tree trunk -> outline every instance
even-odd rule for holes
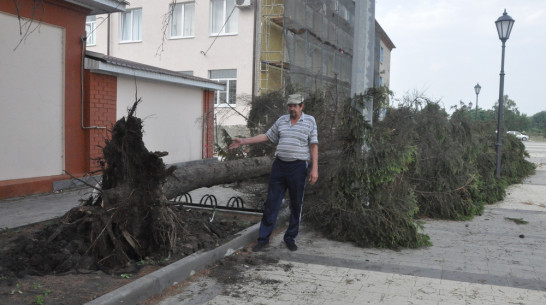
[[[176,169],[173,176],[168,177],[166,181],[163,185],[163,190],[166,198],[170,199],[198,188],[205,187],[209,187],[221,184],[225,184],[249,179],[266,175],[271,171],[272,160],[269,156],[222,162],[184,166]]]

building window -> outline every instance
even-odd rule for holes
[[[180,3],[172,4],[172,18],[170,26],[170,38],[179,38],[194,37],[194,30],[195,2],[186,2]]]
[[[215,102],[215,106],[221,107],[230,106],[235,106],[236,103],[237,71],[236,69],[227,69],[223,70],[209,70],[209,78],[218,82],[225,85],[226,87],[224,91],[215,91],[215,97],[214,95]]]
[[[96,16],[92,15],[94,16],[87,16],[86,19],[86,37],[87,37],[86,41],[86,45],[88,46],[92,46],[96,45]]]
[[[379,78],[379,85],[380,87],[383,86],[383,78],[381,75]]]
[[[235,0],[211,0],[211,35],[224,35],[237,34],[237,27],[238,11],[235,5]]]
[[[134,9],[132,10],[128,10],[121,14],[120,22],[121,26],[120,27],[121,31],[120,36],[121,37],[120,42],[133,42],[142,40],[142,9]]]
[[[382,47],[380,47],[380,62],[383,63],[384,59],[384,48]]]
[[[351,14],[347,8],[346,6],[341,3],[340,4],[340,0],[335,0],[333,4],[333,10],[340,16],[345,20],[351,22],[353,18],[352,18]]]

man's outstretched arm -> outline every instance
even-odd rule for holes
[[[318,144],[311,144],[310,148],[310,152],[312,160],[312,164],[311,171],[309,175],[309,181],[311,185],[317,182],[319,176],[318,171]]]
[[[265,142],[269,141],[269,138],[264,134],[260,134],[258,135],[253,137],[247,138],[233,138],[233,142],[232,143],[229,147],[229,149],[235,149],[240,147],[243,145],[259,143]]]

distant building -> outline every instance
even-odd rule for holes
[[[395,46],[389,37],[377,21],[376,21],[375,25],[376,33],[376,55],[375,66],[374,70],[375,86],[381,86],[390,87],[390,75],[391,57],[391,53]]]

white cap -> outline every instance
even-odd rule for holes
[[[288,98],[287,105],[295,104],[299,104],[303,103],[304,99],[302,95],[303,94],[297,93],[295,94],[289,95]]]

